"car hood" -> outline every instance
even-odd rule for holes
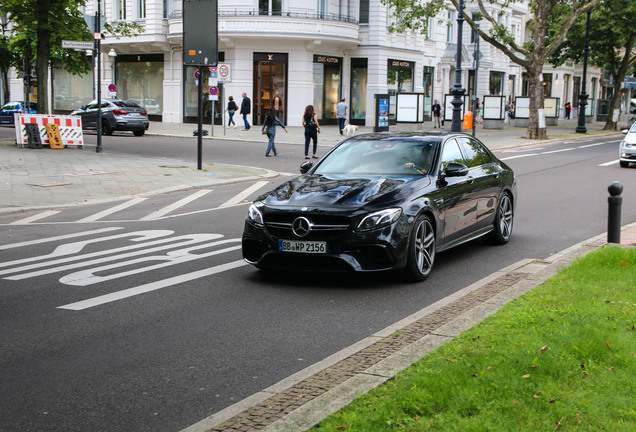
[[[419,189],[431,183],[430,177],[426,176],[383,177],[373,176],[358,178],[316,175],[304,175],[284,183],[270,192],[263,195],[256,199],[268,206],[277,207],[302,207],[326,209],[335,206],[348,209],[369,206],[382,206],[393,205],[403,202],[406,196],[410,195],[412,189]]]

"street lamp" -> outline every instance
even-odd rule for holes
[[[578,124],[575,130],[576,133],[588,133],[585,125],[585,113],[586,109],[588,96],[586,92],[586,79],[587,67],[589,48],[589,33],[590,21],[591,9],[587,11],[586,32],[585,41],[584,56],[583,77],[583,81],[579,98],[579,111]]]
[[[465,93],[465,89],[461,86],[461,66],[462,34],[462,30],[464,18],[463,13],[463,0],[459,0],[458,16],[457,20],[458,24],[457,49],[456,60],[456,74],[454,87],[449,91],[454,97],[451,103],[453,106],[453,112],[451,130],[453,132],[461,132],[462,130],[461,113],[463,101],[463,97]]]
[[[116,51],[115,51],[112,47],[108,53],[108,55],[111,60],[111,76],[112,74],[111,82],[112,84],[116,84],[115,70],[115,63],[117,55]]]

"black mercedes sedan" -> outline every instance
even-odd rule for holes
[[[425,280],[431,272],[437,253],[480,237],[496,244],[506,244],[511,236],[517,196],[514,172],[476,138],[462,133],[427,133],[379,133],[359,135],[339,143],[315,165],[308,161],[300,166],[301,175],[258,197],[249,209],[242,238],[242,252],[245,260],[259,268],[320,271],[352,271],[365,272],[399,270],[411,281]]]

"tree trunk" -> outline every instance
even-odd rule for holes
[[[545,117],[543,117],[542,127],[540,127],[539,109],[543,110],[544,106],[544,98],[542,80],[542,65],[539,65],[539,67],[528,69],[529,89],[529,119],[526,138],[539,140],[547,138],[545,123]]]
[[[50,114],[48,91],[49,71],[50,43],[51,33],[49,19],[51,4],[51,0],[41,0],[37,2],[37,15],[39,19],[37,26],[36,68],[38,87],[38,111],[42,114]]]
[[[606,130],[617,130],[617,122],[613,122],[613,114],[614,110],[619,109],[623,90],[623,83],[627,74],[627,72],[634,62],[634,56],[630,55],[635,42],[636,42],[636,35],[631,35],[628,39],[625,45],[625,55],[624,55],[618,72],[618,76],[613,77],[615,81],[615,85],[617,89],[614,93],[611,104],[610,112],[606,123],[603,129]],[[628,104],[628,119],[629,117],[629,102]]]

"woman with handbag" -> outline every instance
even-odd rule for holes
[[[274,142],[275,137],[276,133],[276,126],[279,125],[284,129],[286,133],[288,132],[285,125],[277,118],[276,112],[274,108],[270,108],[265,117],[262,129],[262,134],[266,134],[269,140],[267,149],[265,155],[266,157],[270,157],[270,151],[273,151],[275,157],[277,153]]]
[[[236,129],[236,125],[233,119],[233,117],[238,107],[234,101],[233,96],[229,96],[229,101],[227,105],[226,111],[228,112],[229,116],[228,127],[232,126],[233,125],[235,130]]]
[[[304,126],[305,144],[305,159],[309,159],[308,153],[310,141],[313,140],[313,158],[316,159],[318,158],[316,154],[317,150],[317,134],[320,133],[320,127],[314,109],[313,105],[307,105],[304,113],[303,118],[302,125]]]

